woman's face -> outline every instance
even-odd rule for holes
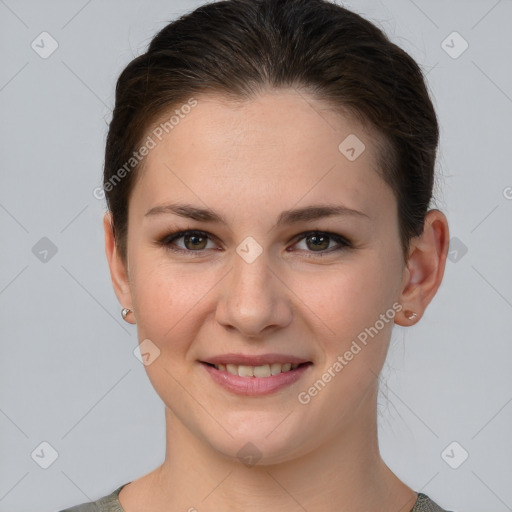
[[[383,365],[405,276],[398,230],[397,205],[392,191],[377,173],[375,139],[358,124],[330,111],[326,105],[294,90],[271,91],[240,106],[214,96],[197,96],[197,103],[165,136],[150,134],[155,144],[144,159],[144,170],[131,195],[129,209],[128,252],[129,295],[119,296],[122,305],[133,308],[140,339],[149,355],[146,369],[151,383],[176,420],[202,442],[227,456],[255,455],[268,462],[285,461],[303,455],[353,429],[358,429],[374,415],[377,377]],[[340,208],[339,214],[318,215],[322,210],[306,210],[313,207]],[[176,239],[171,241],[171,233],[198,230]],[[278,365],[306,362],[298,368]],[[235,366],[210,366],[206,362]],[[245,376],[253,371],[262,377]]]

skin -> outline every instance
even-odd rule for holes
[[[289,89],[265,92],[238,106],[218,96],[197,96],[198,104],[149,154],[129,202],[127,262],[120,256],[113,237],[109,212],[104,219],[106,249],[114,290],[122,306],[132,309],[126,320],[137,325],[139,341],[150,339],[161,353],[146,369],[149,379],[165,405],[167,443],[165,460],[158,468],[125,486],[118,497],[125,512],[194,510],[207,511],[335,511],[374,510],[403,512],[411,509],[418,496],[389,470],[380,457],[377,436],[377,378],[385,360],[393,324],[408,326],[418,322],[442,282],[450,236],[446,217],[438,209],[427,212],[422,236],[412,239],[407,263],[403,260],[398,231],[397,203],[391,189],[376,172],[377,136],[355,121],[334,112],[314,97]],[[214,382],[197,360],[229,352],[249,354],[281,353],[297,355],[313,362],[308,374],[292,385],[268,396],[252,397],[234,395]],[[357,335],[375,323],[395,303],[403,307],[308,404],[300,404],[297,393],[307,390],[351,345]],[[343,204],[368,216],[335,216],[276,227],[278,215],[285,210],[316,204]],[[152,207],[178,201],[213,209],[226,219],[227,225],[188,219],[170,213],[144,216]],[[188,254],[177,254],[155,243],[173,231],[204,230],[212,236],[197,249],[183,238],[173,242]],[[302,234],[314,230],[338,234],[350,240],[353,248],[332,252],[339,244],[331,237],[319,249]],[[337,148],[349,134],[356,134],[367,147],[355,161],[349,161]],[[249,235],[262,247],[262,253],[250,264],[235,249]],[[250,441],[261,457],[256,465],[245,466],[236,453]],[[418,314],[412,321],[407,318],[411,311]]]

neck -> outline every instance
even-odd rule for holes
[[[149,509],[199,511],[204,512],[222,510],[227,512],[243,510],[248,512],[266,510],[295,511],[300,510],[330,512],[347,512],[355,510],[370,510],[407,512],[411,510],[418,496],[394,475],[380,457],[376,423],[376,391],[370,399],[372,407],[362,407],[359,416],[331,439],[325,439],[315,449],[297,458],[276,464],[258,464],[248,467],[240,461],[235,461],[220,454],[209,445],[195,435],[166,407],[166,435],[167,447],[165,460],[159,468],[144,477],[146,490],[144,499],[139,502]]]

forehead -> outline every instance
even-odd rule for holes
[[[375,134],[354,119],[340,113],[325,103],[299,91],[289,89],[269,91],[244,102],[234,102],[222,96],[200,95],[195,97],[196,105],[192,108],[174,107],[154,124],[148,134],[156,144],[143,161],[143,171],[133,197],[139,205],[153,204],[182,194],[210,205],[214,197],[245,205],[310,202],[324,199],[331,203],[341,199],[349,207],[368,210],[369,215],[377,213],[379,203],[393,198],[391,191],[378,174],[378,151]],[[173,123],[168,122],[174,114]]]

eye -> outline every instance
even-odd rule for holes
[[[351,243],[348,240],[341,236],[333,233],[318,231],[312,231],[300,235],[299,242],[304,240],[307,252],[314,253],[313,256],[321,256],[352,247]],[[333,248],[331,245],[332,240],[338,245]]]
[[[182,231],[168,235],[158,242],[158,244],[176,252],[199,252],[212,247],[207,247],[207,242],[212,240],[209,234],[205,232],[196,230],[190,230],[186,231]],[[184,247],[178,246],[175,242],[183,238]]]

